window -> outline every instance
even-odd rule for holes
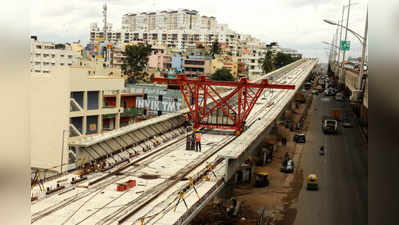
[[[40,62],[35,62],[35,65],[40,65],[42,63]]]
[[[73,63],[68,63],[68,66],[71,66],[72,64]]]
[[[61,66],[64,66],[64,63],[60,63]]]
[[[68,55],[68,58],[71,59],[72,59],[72,55]]]
[[[36,45],[37,50],[38,49],[41,49],[43,47],[40,45]]]
[[[61,57],[61,58],[65,56],[63,54],[59,56]]]
[[[43,65],[49,65],[49,62],[43,62]]]
[[[52,66],[55,66],[55,63],[51,63]]]
[[[36,53],[36,57],[40,57],[42,55],[40,53]]]
[[[42,71],[38,70],[35,70],[35,72],[40,73]]]
[[[55,58],[55,54],[51,54],[51,57],[54,58]]]
[[[43,73],[49,73],[51,71],[43,71]]]

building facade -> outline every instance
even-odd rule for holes
[[[116,119],[116,128],[119,127],[120,114],[124,111],[120,106],[120,92],[124,87],[124,81],[121,77],[89,73],[90,68],[74,65],[66,68],[62,66],[55,66],[51,73],[42,73],[32,72],[31,76],[30,113],[31,117],[30,121],[31,131],[31,163],[32,167],[41,169],[50,168],[58,171],[60,163],[67,163],[77,159],[72,152],[68,151],[68,141],[74,138],[103,132],[103,115],[114,114]],[[117,106],[111,107],[104,106],[104,95],[110,91],[115,91],[118,93],[116,97]]]
[[[42,42],[38,41],[36,36],[31,36],[30,40],[31,44],[30,49],[30,54],[31,72],[39,73],[44,74],[50,73],[52,69],[56,66],[60,66],[65,67],[71,66],[75,62],[82,57],[76,52],[78,51],[73,50],[71,44],[57,44],[50,42]]]

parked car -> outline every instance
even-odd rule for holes
[[[293,140],[297,143],[305,143],[306,141],[306,139],[305,134],[295,134]]]

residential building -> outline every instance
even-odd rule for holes
[[[187,56],[184,60],[183,65],[183,69],[184,73],[192,77],[196,77],[199,75],[210,75],[211,70],[210,65],[210,58],[202,56]]]
[[[157,70],[158,71],[165,71],[171,68],[171,62],[170,64],[172,57],[166,52],[165,48],[161,47],[153,47],[152,50],[151,55],[150,53],[149,58],[148,65],[149,69]]]
[[[247,65],[248,77],[249,80],[254,80],[260,78],[260,77],[263,73],[260,60],[265,57],[267,50],[266,45],[260,41],[248,35],[246,35],[242,37],[242,51],[241,62],[245,63]]]
[[[211,61],[211,66],[210,73],[212,74],[218,70],[218,69],[222,69],[229,70],[234,78],[235,79],[239,78],[239,74],[245,72],[243,71],[244,63],[239,61],[241,61],[241,57],[231,56],[224,56],[222,57],[217,57]]]
[[[84,49],[80,42],[80,41],[76,42],[73,42],[71,45],[71,50],[74,51],[79,58],[83,58],[83,53]]]
[[[40,73],[46,74],[51,72],[52,68],[58,66],[69,67],[81,57],[77,52],[73,50],[70,44],[57,44],[50,42],[42,42],[38,41],[36,36],[31,36],[30,40],[31,42],[30,54],[31,72]]]

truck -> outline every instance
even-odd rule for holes
[[[322,130],[324,134],[336,134],[337,132],[337,128],[338,122],[335,118],[329,117],[323,117],[322,124]]]

